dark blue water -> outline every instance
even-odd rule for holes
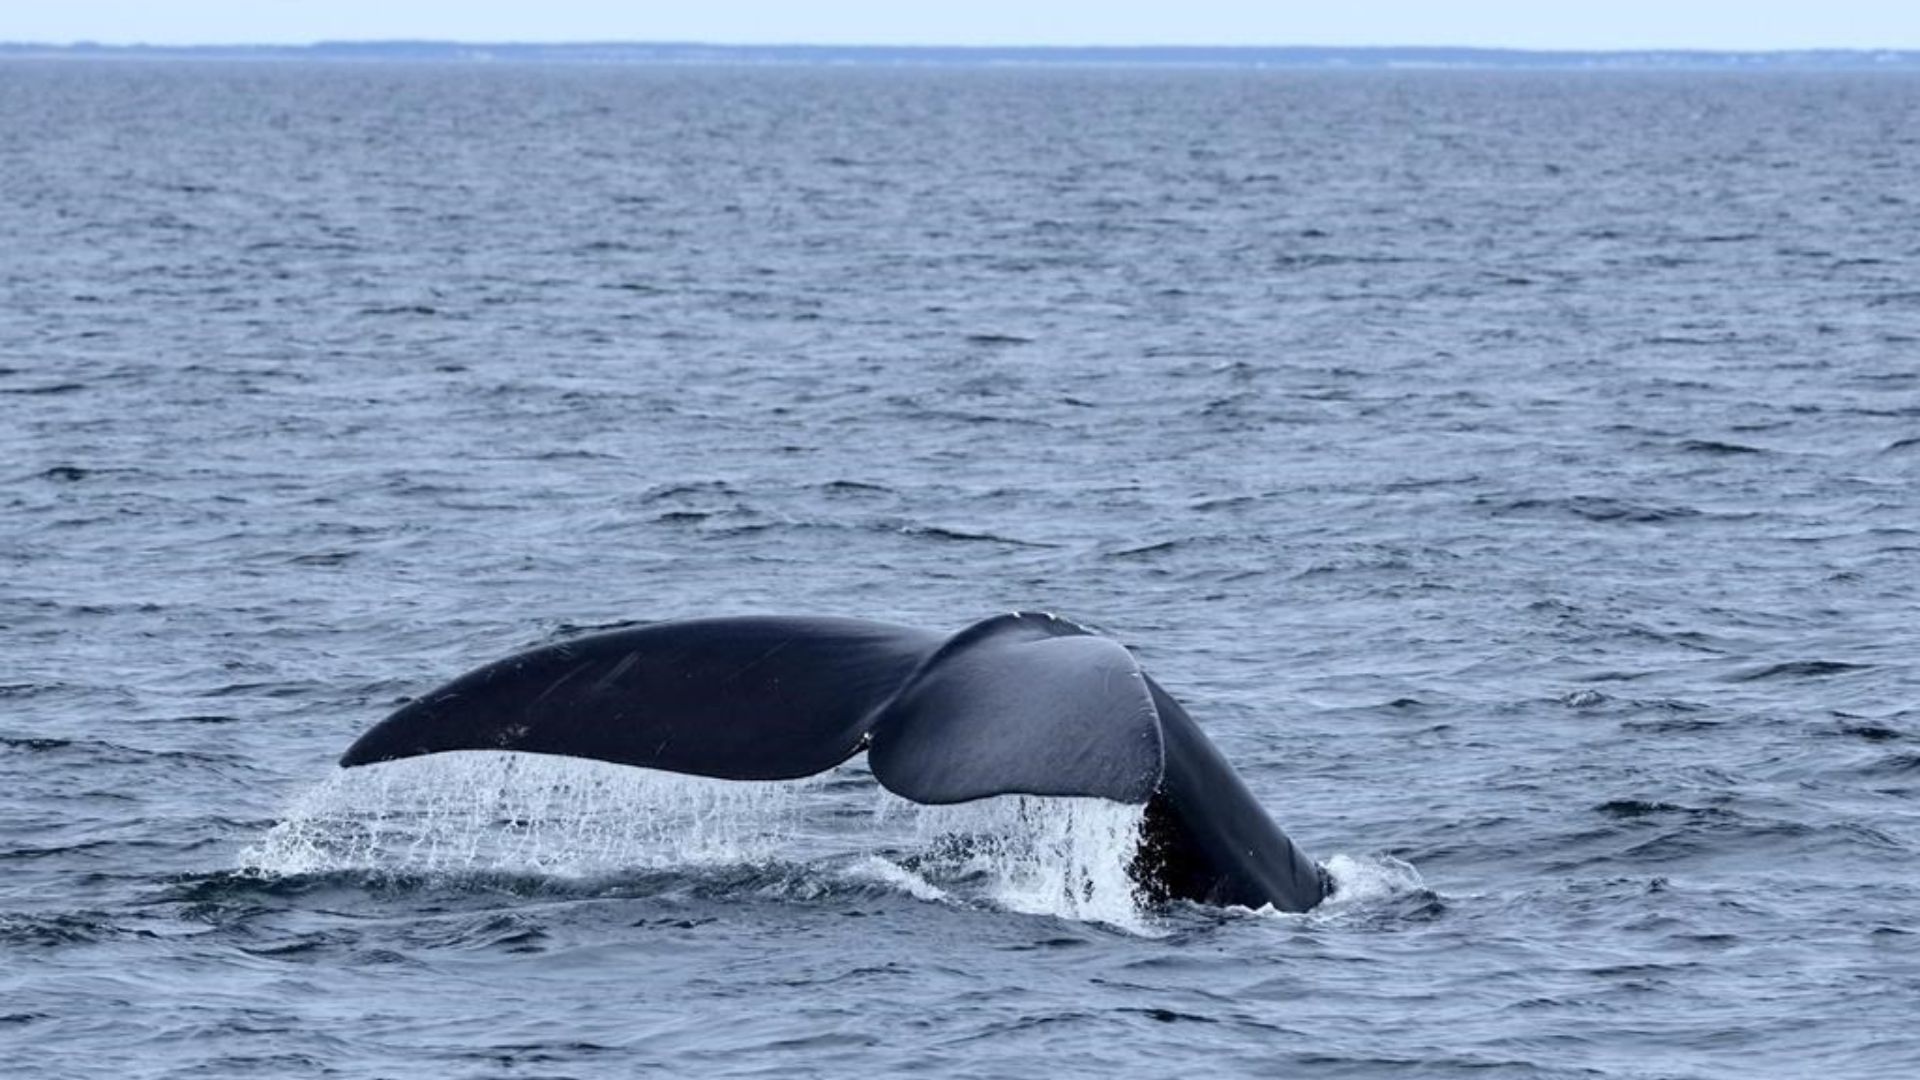
[[[1011,1076],[1909,1077],[1920,1070],[1920,489],[1920,78],[1841,76],[12,63],[0,67],[0,1047],[9,1076]],[[440,758],[340,774],[332,759],[396,703],[486,659],[604,625],[714,613],[831,612],[948,629],[1016,606],[1059,610],[1124,640],[1197,717],[1291,834],[1333,870],[1341,895],[1310,916],[1139,907],[1125,889],[1129,810],[1061,801],[928,812],[876,794],[860,763],[800,785],[725,785],[555,759]]]

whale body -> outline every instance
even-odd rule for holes
[[[347,768],[444,751],[491,750],[563,755],[718,778],[779,781],[823,772],[864,750],[879,784],[921,804],[948,804],[1007,794],[1092,797],[1145,806],[1140,843],[1130,873],[1147,898],[1306,912],[1327,896],[1329,878],[1277,826],[1185,710],[1117,643],[1051,614],[1019,612],[986,619],[951,635],[880,622],[826,617],[748,616],[663,622],[565,640],[486,664],[407,704],[364,733],[339,760]]]

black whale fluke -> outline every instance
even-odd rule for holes
[[[952,803],[1005,794],[1095,797],[1148,806],[1141,850],[1132,870],[1146,892],[1154,897],[1305,911],[1325,897],[1325,875],[1273,823],[1199,728],[1119,644],[1049,614],[1016,613],[987,619],[950,636],[868,620],[807,617],[733,617],[669,622],[577,638],[518,654],[477,669],[406,705],[361,736],[340,759],[348,767],[453,750],[497,750],[564,755],[727,779],[790,779],[822,772],[866,748],[876,780],[899,795],[922,803]]]

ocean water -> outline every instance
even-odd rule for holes
[[[1920,78],[1860,75],[12,62],[0,66],[0,1060],[18,1077],[1249,1076],[1558,1078],[1913,1077],[1920,1066]],[[1194,714],[1289,833],[1332,870],[1340,894],[1310,915],[1140,906],[1124,882],[1134,812],[1102,803],[1008,799],[933,812],[877,793],[860,762],[794,784],[726,784],[550,758],[456,755],[341,773],[333,758],[396,704],[486,659],[604,626],[717,613],[836,613],[951,629],[1012,607],[1058,610],[1122,640]]]

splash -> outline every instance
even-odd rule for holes
[[[803,802],[818,780],[743,783],[624,768],[581,759],[493,753],[446,753],[365,769],[341,770],[299,796],[279,823],[239,855],[242,869],[278,875],[365,869],[435,873],[480,871],[587,877],[641,869],[762,862],[805,845]]]
[[[855,861],[845,869],[844,876],[853,881],[870,881],[926,901],[943,901],[951,899],[948,893],[913,870],[880,855],[867,855]]]
[[[1010,911],[1101,923],[1145,933],[1150,927],[1128,869],[1136,855],[1144,807],[1097,799],[1006,796],[951,806],[921,806],[884,793],[876,817],[910,814],[917,850],[913,869],[932,882],[970,882],[991,902]]]
[[[362,870],[434,874],[519,873],[568,878],[608,877],[643,870],[800,863],[836,880],[876,883],[923,901],[988,904],[1011,911],[1106,924],[1134,932],[1151,932],[1127,869],[1135,856],[1143,809],[1102,800],[1011,796],[946,807],[921,806],[880,790],[871,813],[851,812],[834,788],[847,778],[838,771],[794,781],[740,782],[634,769],[584,759],[491,753],[442,753],[364,769],[340,770],[298,796],[280,822],[239,854],[240,869],[275,876]]]

